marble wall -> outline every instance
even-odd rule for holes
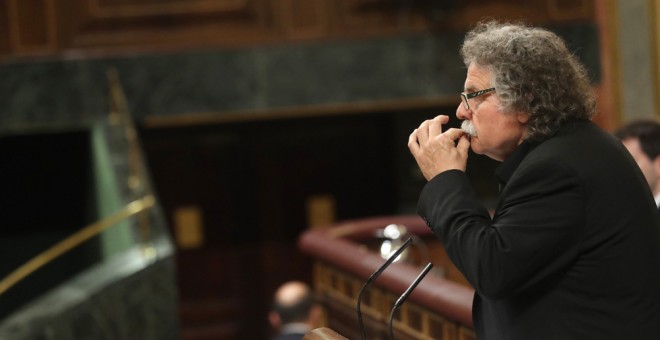
[[[177,310],[177,291],[174,282],[174,262],[172,249],[168,240],[163,239],[159,246],[159,258],[145,258],[138,247],[88,270],[67,283],[40,297],[0,322],[0,339],[8,339],[63,340],[68,339],[179,339],[179,326]]]
[[[73,274],[64,283],[54,282],[52,275],[35,276],[47,270],[62,270],[51,248],[35,247],[29,251],[47,261],[43,266],[5,293],[12,297],[11,311],[3,310],[0,326],[0,339],[179,339],[178,301],[174,262],[174,249],[162,210],[157,200],[146,200],[154,194],[146,168],[138,166],[146,162],[137,151],[140,146],[131,139],[132,121],[118,121],[113,122],[101,121],[94,125],[91,149],[95,159],[94,186],[88,190],[97,193],[95,223],[60,241],[72,246],[89,248],[95,259],[78,266]],[[82,121],[67,121],[74,118],[87,119],[85,113],[57,116],[61,124],[83,125]],[[143,209],[133,203],[140,199]],[[70,173],[55,171],[61,177]],[[32,279],[32,287],[24,284]],[[59,243],[54,247],[63,247],[63,243]],[[49,82],[54,90],[58,87]],[[70,249],[64,256],[73,253]],[[108,223],[106,230],[101,226]],[[76,245],[79,239],[84,243]],[[41,278],[34,282],[34,276]],[[43,253],[47,248],[51,253]]]
[[[209,50],[174,54],[138,55],[98,59],[80,59],[22,62],[0,65],[0,132],[15,133],[37,129],[75,128],[88,126],[97,116],[106,114],[108,110],[106,71],[112,68],[117,70],[128,100],[131,112],[138,120],[151,115],[183,115],[191,113],[253,112],[259,110],[306,105],[354,103],[405,98],[457,96],[463,85],[465,70],[457,52],[463,36],[460,32],[408,35],[362,41],[340,41],[268,46],[231,50]],[[598,31],[594,24],[568,24],[552,29],[565,37],[571,47],[587,65],[596,83],[600,78]]]

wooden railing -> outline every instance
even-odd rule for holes
[[[441,247],[422,220],[415,216],[392,216],[371,218],[346,222],[324,228],[310,230],[301,235],[299,242],[300,249],[315,260],[313,282],[316,294],[325,311],[325,319],[323,325],[351,339],[360,339],[360,332],[358,327],[356,307],[358,292],[367,278],[386,261],[368,246],[374,242],[375,232],[390,224],[404,225],[411,234],[415,235],[417,247],[428,247],[431,262],[438,268],[423,279],[401,307],[393,320],[392,327],[397,339],[420,339],[467,340],[476,338],[472,329],[471,308],[474,291],[450,263]],[[414,260],[406,263],[396,262],[386,269],[362,297],[361,308],[366,328],[366,338],[371,339],[389,339],[389,316],[394,303],[415,279],[425,263],[419,264]],[[413,258],[419,259],[419,252]]]

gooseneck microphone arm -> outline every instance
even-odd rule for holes
[[[403,245],[392,254],[381,267],[376,270],[367,280],[361,288],[358,294],[357,301],[357,315],[360,329],[361,333],[361,339],[364,340],[365,338],[365,329],[361,311],[361,298],[364,291],[367,286],[373,281],[399,256],[412,242],[412,238],[410,238],[405,241]]]
[[[389,319],[389,328],[390,338],[393,340],[395,339],[393,331],[393,317],[395,312],[405,301],[410,294],[416,287],[422,279],[423,279],[433,266],[433,264],[429,262],[426,266],[404,293],[403,293],[395,303],[391,311]]]

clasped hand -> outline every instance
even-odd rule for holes
[[[440,115],[432,119],[424,121],[420,126],[411,133],[408,142],[408,146],[420,169],[427,181],[431,179],[442,172],[453,169],[465,171],[470,143],[468,138],[461,129],[452,128],[442,131],[442,125],[447,124],[450,118],[445,115]]]

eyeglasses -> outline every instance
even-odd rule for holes
[[[469,110],[470,108],[468,100],[469,99],[489,93],[496,90],[493,86],[493,88],[490,88],[482,90],[469,93],[462,92],[461,94],[461,98],[463,105],[466,110]]]

